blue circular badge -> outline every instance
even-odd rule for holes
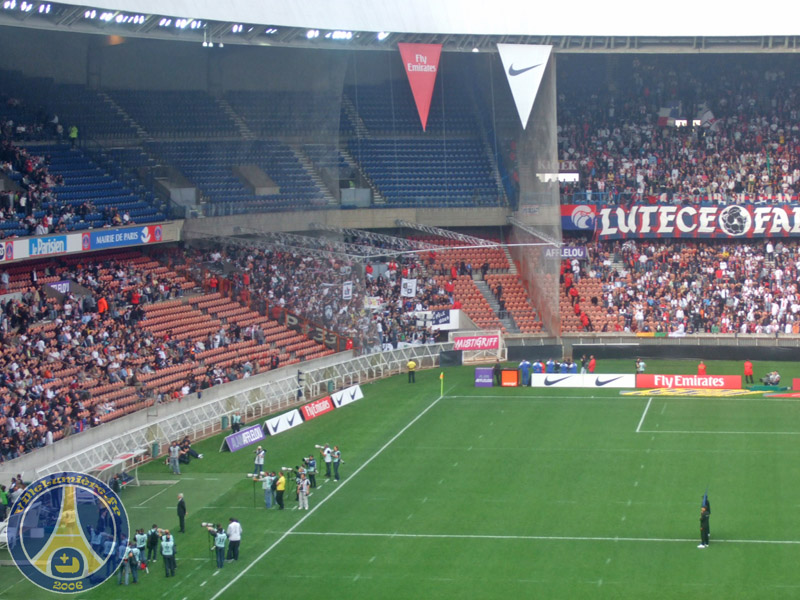
[[[13,505],[7,529],[9,550],[16,565],[27,579],[39,586],[51,591],[73,593],[86,591],[102,583],[114,574],[122,561],[118,548],[128,543],[129,529],[127,515],[117,494],[101,481],[91,476],[75,472],[61,472],[45,476],[31,483]]]

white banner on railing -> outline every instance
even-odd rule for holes
[[[269,435],[276,435],[282,432],[302,424],[303,420],[298,409],[296,409],[269,419],[264,424],[264,428]]]
[[[338,408],[364,398],[363,393],[359,385],[355,385],[330,395],[337,409]]]

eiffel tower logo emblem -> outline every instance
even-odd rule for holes
[[[76,489],[72,486],[64,486],[63,499],[55,530],[46,544],[30,561],[41,572],[56,578],[78,578],[87,576],[102,567],[105,561],[97,555],[87,539],[80,522],[80,517],[77,507]]]

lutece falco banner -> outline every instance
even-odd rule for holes
[[[399,43],[398,46],[403,62],[404,69],[407,75],[423,129],[426,130],[430,106],[438,71],[438,66],[442,48],[442,44],[429,44]]]
[[[91,476],[76,472],[59,472],[42,477],[29,485],[13,505],[7,529],[9,551],[14,562],[26,578],[41,588],[56,592],[69,593],[84,592],[97,586],[113,575],[123,560],[117,549],[129,540],[129,527],[126,513],[118,495],[103,482]]]
[[[650,238],[737,238],[800,237],[800,205],[773,205],[732,204],[704,206],[649,205],[635,205],[628,207],[605,207],[597,209],[595,222],[597,238],[601,240]]]

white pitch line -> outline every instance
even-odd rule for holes
[[[155,498],[161,494],[166,491],[171,487],[175,485],[175,483],[171,483],[173,484],[170,484],[162,490],[158,492],[138,505],[138,507],[141,507],[151,500]]]
[[[636,433],[641,433],[641,426],[642,426],[652,402],[652,397],[650,397],[642,415],[638,425],[636,429]]]
[[[657,431],[640,431],[640,433],[663,434],[699,434],[706,435],[710,434],[733,435],[786,435],[790,436],[795,435],[800,435],[800,431],[706,431],[698,430],[694,431],[682,430],[659,430]]]
[[[287,533],[287,535],[329,537],[369,537],[392,538],[427,539],[463,539],[488,540],[552,541],[605,542],[614,542],[679,543],[696,542],[696,538],[648,538],[626,537],[576,536],[552,536],[518,535],[459,534],[416,534],[388,533],[348,532],[305,532],[296,531]],[[793,545],[800,545],[800,540],[771,540],[749,539],[713,539],[714,543],[735,544]]]
[[[361,465],[337,487],[310,510],[282,535],[279,539],[274,542],[215,594],[209,600],[216,600],[223,594],[255,565],[295,531],[302,523],[312,515],[360,472],[379,456],[396,440],[444,398],[443,394],[437,398],[414,418]]]

